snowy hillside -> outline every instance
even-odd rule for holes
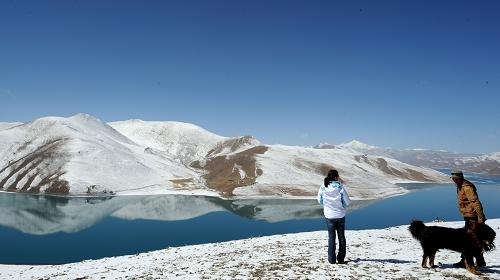
[[[399,149],[378,147],[365,144],[359,141],[354,140],[348,143],[339,145],[337,147],[345,148],[364,153],[368,155],[390,157],[409,164],[419,166],[423,166],[433,168],[456,168],[471,172],[485,173],[491,175],[500,175],[500,153],[484,154],[486,155],[450,152],[446,151],[441,151],[422,149]],[[324,148],[324,145],[319,145],[315,148]]]
[[[187,165],[193,161],[204,158],[209,151],[218,143],[226,139],[226,137],[221,137],[193,124],[169,121],[163,122],[135,120],[127,120],[129,121],[111,122],[109,125],[130,139],[153,152],[165,153],[165,155],[178,160]]]
[[[7,279],[227,279],[500,279],[500,250],[496,249],[485,254],[487,266],[478,270],[484,275],[476,276],[462,268],[455,268],[451,265],[460,259],[460,253],[441,249],[436,255],[436,264],[440,267],[426,270],[420,266],[422,252],[419,242],[411,237],[407,225],[397,227],[375,230],[346,231],[347,249],[347,259],[352,261],[344,265],[330,265],[327,260],[327,230],[322,231],[270,236],[225,242],[172,248],[140,254],[92,260],[62,265],[0,265],[0,279]],[[491,219],[486,222],[500,235],[500,219]],[[434,223],[434,225],[450,227],[463,227],[463,221],[458,222]]]
[[[333,168],[338,170],[351,195],[355,198],[374,198],[385,197],[405,192],[403,188],[395,184],[406,182],[425,182],[446,180],[442,174],[431,169],[415,167],[392,159],[379,157],[368,157],[343,149],[335,149],[321,150],[310,148],[276,145],[267,146],[267,152],[256,155],[256,167],[265,171],[256,179],[256,183],[252,186],[243,188],[237,188],[234,194],[241,195],[256,193],[278,195],[311,196],[317,194],[317,185],[321,183],[326,173]],[[265,172],[270,169],[273,172]]]
[[[219,136],[192,124],[177,122],[154,122],[131,120],[107,124],[94,117],[84,114],[79,114],[68,118],[56,117],[46,117],[27,123],[0,130],[0,190],[23,192],[43,192],[63,194],[131,194],[164,193],[205,194],[225,197],[238,196],[308,197],[316,195],[317,189],[327,171],[332,168],[338,169],[353,197],[359,199],[379,198],[407,192],[395,184],[401,182],[432,182],[447,181],[446,176],[433,170],[409,165],[386,157],[368,156],[350,148],[319,149],[278,145],[266,145],[251,136],[231,137]]]
[[[184,178],[193,176],[192,172],[184,168],[179,167],[177,162],[167,158],[161,158],[144,152],[144,148],[118,132],[108,125],[89,115],[80,114],[68,118],[52,117],[42,118],[23,125],[0,131],[0,188],[11,191],[89,194],[117,192],[151,186],[169,186],[173,185],[169,180],[178,177]]]
[[[4,130],[9,128],[17,126],[23,124],[19,122],[12,123],[0,122],[0,130]]]

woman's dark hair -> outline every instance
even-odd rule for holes
[[[330,170],[324,180],[324,186],[327,187],[333,181],[337,180],[339,175],[337,170],[333,169],[331,170]]]

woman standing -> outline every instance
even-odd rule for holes
[[[328,244],[328,259],[329,263],[333,264],[337,263],[341,264],[345,264],[346,247],[346,243],[344,231],[345,231],[345,222],[346,208],[350,203],[350,199],[347,192],[340,182],[339,179],[339,175],[337,170],[330,170],[327,176],[324,180],[324,184],[320,188],[318,192],[318,202],[323,206],[329,235]],[[335,255],[336,243],[336,234],[338,235],[339,243],[339,251],[337,256]]]

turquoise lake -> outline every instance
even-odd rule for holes
[[[276,199],[254,200],[224,200],[212,197],[168,195],[150,196],[133,196],[102,198],[70,198],[7,193],[0,193],[0,260],[1,264],[58,264],[105,257],[139,253],[168,247],[217,242],[260,236],[322,230],[327,230],[321,209],[315,200],[296,200]],[[456,187],[452,184],[404,184],[412,193],[381,200],[355,202],[349,208],[346,223],[347,230],[381,228],[409,223],[413,219],[428,221],[438,218],[447,221],[463,220],[457,208]],[[487,218],[500,218],[500,178],[476,175],[468,178],[476,184]]]

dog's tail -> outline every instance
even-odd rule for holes
[[[477,234],[478,239],[482,240],[483,248],[486,251],[490,251],[494,249],[495,245],[494,241],[496,236],[496,233],[491,227],[484,223],[478,224],[476,235]]]
[[[418,220],[413,220],[409,227],[409,230],[414,238],[418,240],[422,240],[423,238],[424,232],[424,228],[425,230],[426,226],[422,221]]]

